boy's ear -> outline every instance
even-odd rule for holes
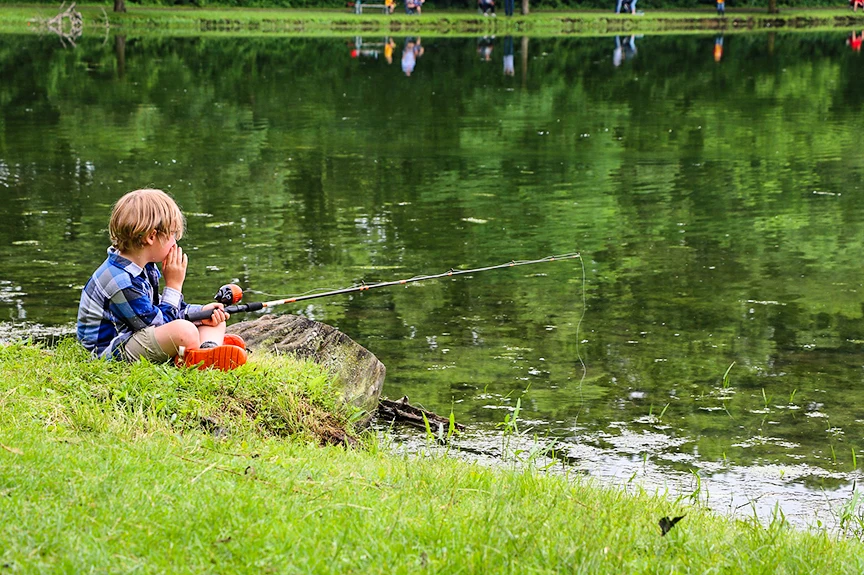
[[[153,245],[155,242],[157,237],[157,233],[156,229],[152,229],[143,239],[143,245]]]

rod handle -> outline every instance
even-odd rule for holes
[[[227,306],[224,309],[225,312],[230,314],[250,312],[260,310],[264,307],[263,302],[253,302],[249,303]],[[189,321],[196,321],[208,319],[212,316],[214,309],[208,309],[186,314]]]

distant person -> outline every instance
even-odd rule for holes
[[[421,0],[406,0],[405,4],[405,8],[406,14],[412,15],[421,13]]]
[[[512,17],[514,12],[514,0],[504,0],[505,15],[509,17]]]
[[[715,37],[714,49],[713,51],[714,61],[718,63],[722,60],[723,52],[723,36],[722,35]]]
[[[396,5],[395,0],[384,0],[384,4],[388,12],[388,14],[393,14],[395,10]]]
[[[406,76],[410,76],[413,72],[416,65],[416,59],[424,54],[424,48],[422,47],[420,38],[408,37],[406,41],[402,56],[402,69]]]
[[[718,16],[725,16],[725,0],[716,0],[716,7]]]
[[[495,16],[495,4],[494,0],[478,0],[478,8],[479,12],[485,16]]]
[[[860,6],[863,10],[864,8],[864,0],[850,0],[850,6],[854,12],[857,12],[857,10]]]
[[[617,0],[617,3],[615,13],[627,13],[636,14],[636,8],[637,0]]]
[[[847,44],[851,47],[853,51],[857,52],[861,51],[862,44],[862,40],[864,40],[864,30],[862,30],[861,34],[858,35],[853,31],[849,39],[847,39]]]
[[[478,40],[477,52],[481,60],[486,61],[491,61],[491,56],[494,46],[494,37],[484,36]]]
[[[504,40],[503,72],[505,76],[515,76],[514,55],[514,44],[512,36],[508,35]]]

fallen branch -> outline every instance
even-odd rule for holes
[[[37,25],[37,31],[41,32],[46,31],[56,34],[65,48],[67,40],[74,47],[76,46],[75,41],[83,35],[83,17],[81,13],[75,9],[75,2],[71,3],[67,8],[64,1],[60,8],[60,12],[56,15],[50,18],[35,18],[28,21],[28,24],[32,23]]]
[[[377,415],[380,420],[402,423],[414,426],[426,430],[426,423],[424,419],[424,415],[429,424],[430,430],[438,436],[446,435],[451,420],[424,409],[410,405],[406,395],[397,401],[393,401],[385,398],[380,399],[377,411]],[[455,422],[455,428],[459,431],[465,431],[465,426]]]

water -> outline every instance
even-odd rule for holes
[[[775,501],[798,524],[830,523],[861,470],[864,414],[864,280],[858,258],[864,252],[863,57],[847,47],[845,33],[725,36],[696,36],[529,39],[510,38],[421,38],[422,50],[405,54],[407,38],[396,38],[391,64],[386,59],[384,38],[83,38],[76,49],[64,49],[54,37],[0,36],[0,198],[0,317],[4,333],[19,333],[35,323],[56,330],[73,322],[81,286],[104,257],[111,203],[128,190],[151,185],[173,193],[189,219],[183,244],[190,257],[187,300],[206,302],[223,282],[237,281],[251,302],[352,285],[578,251],[584,260],[529,266],[281,307],[336,326],[376,354],[389,368],[384,392],[457,417],[480,431],[464,442],[485,453],[498,443],[496,427],[520,400],[522,425],[546,441],[556,438],[578,468],[617,483],[637,477],[649,486],[687,491],[698,471],[714,505],[769,517]]]

